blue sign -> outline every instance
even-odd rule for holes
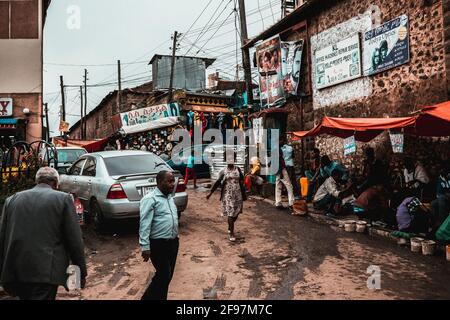
[[[410,61],[409,32],[409,20],[407,15],[403,15],[386,23],[378,27],[368,31],[364,35],[364,75],[367,76],[375,74],[404,64]]]
[[[16,125],[18,121],[16,121],[18,120],[13,118],[10,118],[6,119],[0,119],[0,125]]]

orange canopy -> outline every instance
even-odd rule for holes
[[[79,140],[71,139],[63,140],[65,139],[59,137],[55,137],[54,140],[54,144],[58,147],[82,147],[86,149],[89,153],[95,152],[102,151],[106,145],[108,141],[108,138],[103,139],[99,140]]]
[[[424,107],[420,112],[416,119],[415,127],[408,128],[406,131],[407,133],[414,134],[421,136],[450,136],[450,101],[448,101],[434,106]]]
[[[355,135],[355,139],[358,141],[367,142],[373,139],[385,130],[394,129],[399,129],[415,124],[415,117],[391,118],[344,118],[324,117],[322,123],[309,131],[293,132],[294,140],[297,140],[301,138],[315,136],[323,134],[327,134],[343,138],[346,138]]]
[[[404,129],[404,133],[420,136],[450,136],[450,101],[430,107],[425,107],[415,116],[395,118],[344,118],[324,117],[321,124],[309,131],[305,131],[293,132],[293,140],[298,140],[302,138],[315,136],[323,134],[327,134],[339,137],[344,138],[354,135],[357,141],[368,142],[377,136],[385,130],[399,130]]]

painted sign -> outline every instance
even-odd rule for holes
[[[390,133],[390,137],[393,153],[403,153],[404,141],[404,135],[400,133],[401,134],[396,134]]]
[[[409,21],[407,15],[403,15],[386,23],[378,27],[368,31],[364,35],[364,76],[372,75],[398,66],[407,63],[410,59],[409,36]]]
[[[346,156],[352,154],[356,152],[356,144],[355,137],[353,136],[347,137],[349,138],[344,139],[344,155]]]
[[[61,132],[65,133],[69,132],[69,128],[70,124],[68,122],[60,121],[59,130]]]
[[[180,116],[179,106],[178,103],[172,103],[170,104],[164,104],[152,106],[123,113],[121,115],[122,126],[127,127],[136,125],[143,124],[164,118],[171,117],[176,117]]]
[[[297,95],[299,82],[300,82],[301,67],[304,42],[303,40],[293,42],[281,42],[281,71],[283,82],[284,92],[289,95]]]
[[[315,82],[316,88],[321,89],[354,79],[361,77],[361,61],[360,38],[358,33],[352,36],[322,49],[315,51],[313,62],[315,73]]]
[[[166,127],[173,126],[179,123],[180,109],[178,103],[171,103],[169,104],[164,104],[152,106],[127,112],[120,115],[122,126],[121,130],[126,134],[142,132],[153,130]]]
[[[281,43],[279,37],[277,36],[264,42],[256,48],[257,64],[260,77],[260,96],[262,107],[269,107],[282,104],[285,100],[285,97],[281,72]]]
[[[0,117],[5,117],[12,116],[13,114],[13,99],[9,98],[0,98]]]

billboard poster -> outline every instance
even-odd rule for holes
[[[361,61],[360,38],[358,32],[357,34],[314,52],[314,56],[313,61],[315,73],[315,84],[317,89],[321,89],[361,77]]]
[[[403,15],[369,31],[364,34],[364,75],[369,76],[398,66],[406,63],[410,60],[409,37],[409,20],[407,15]]]
[[[282,104],[285,100],[281,70],[281,43],[279,37],[277,36],[264,42],[256,48],[256,56],[258,68],[260,84],[260,93],[261,103],[263,107],[270,107]]]
[[[297,95],[300,78],[301,70],[302,56],[304,43],[303,39],[299,41],[287,42],[281,42],[281,71],[283,82],[284,92],[288,95]]]
[[[128,111],[130,112],[121,113],[121,118],[122,126],[131,126],[148,123],[154,121],[164,118],[171,117],[178,117],[180,114],[179,107],[177,103],[172,103],[170,104],[162,104],[134,110]]]
[[[258,70],[260,74],[271,75],[280,73],[281,60],[280,51],[280,40],[278,36],[268,40],[264,42],[260,45],[256,47]]]

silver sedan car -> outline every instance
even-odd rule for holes
[[[60,176],[60,190],[69,193],[79,198],[96,228],[101,228],[107,219],[135,218],[139,217],[139,206],[141,198],[156,188],[156,174],[163,170],[174,172],[162,159],[153,153],[140,151],[108,151],[83,155],[72,165],[65,175]],[[176,185],[174,192],[174,200],[177,207],[179,216],[187,208],[188,198],[184,182],[180,173],[175,171]]]

